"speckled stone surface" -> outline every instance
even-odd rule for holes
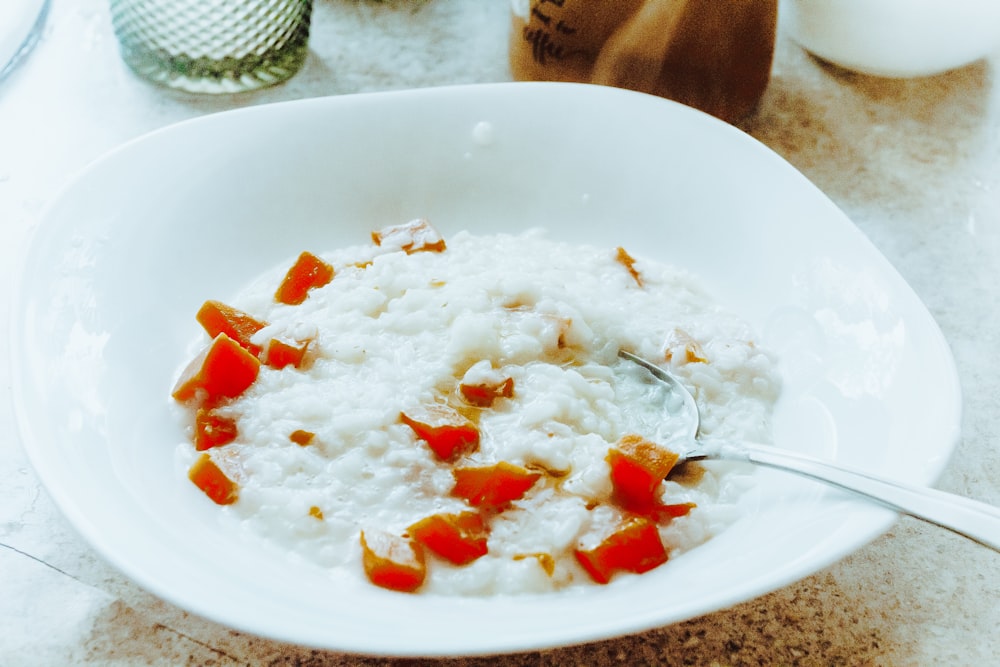
[[[964,393],[963,437],[938,487],[1000,505],[1000,95],[994,58],[934,78],[887,80],[853,74],[818,62],[781,36],[771,85],[756,116],[743,128],[790,161],[840,205],[914,288],[938,321],[953,350]],[[106,151],[149,130],[209,112],[279,100],[382,89],[507,80],[508,0],[317,0],[310,56],[303,71],[284,86],[249,95],[206,98],[160,90],[134,78],[118,58],[104,0],[56,0],[38,49],[0,88],[0,345],[6,348],[12,282],[18,257],[42,207],[74,173]],[[828,569],[771,594],[701,618],[632,636],[538,653],[445,661],[455,666],[502,665],[1000,665],[1000,555],[945,532],[906,519],[878,540]],[[142,591],[98,558],[62,518],[32,472],[13,423],[9,358],[0,356],[0,665],[412,665],[434,661],[371,658],[316,651],[257,638],[196,618]]]

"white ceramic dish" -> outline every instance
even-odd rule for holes
[[[843,67],[872,75],[897,78],[934,75],[966,65],[1000,51],[1000,4],[994,0],[782,0],[781,20],[794,40],[816,56]]]
[[[898,274],[831,202],[778,156],[730,126],[674,103],[622,90],[565,84],[499,84],[307,100],[224,113],[169,127],[125,146],[89,167],[49,208],[27,253],[12,329],[16,409],[24,443],[39,474],[61,509],[98,552],[148,590],[191,611],[243,630],[306,645],[388,655],[454,655],[514,651],[588,641],[684,620],[772,591],[835,561],[886,530],[894,515],[807,481],[761,471],[759,489],[746,499],[747,517],[707,544],[646,575],[599,587],[540,597],[461,599],[395,594],[318,570],[254,542],[187,481],[173,454],[184,436],[170,406],[169,389],[198,332],[192,315],[205,298],[227,298],[265,269],[287,261],[300,251],[364,242],[371,228],[426,215],[447,235],[462,228],[489,231],[547,226],[555,236],[626,248],[697,271],[722,302],[751,321],[780,356],[786,384],[776,418],[777,445],[819,454],[911,482],[931,483],[944,466],[958,435],[959,393],[952,358],[937,325]]]

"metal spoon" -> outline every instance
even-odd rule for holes
[[[619,356],[643,367],[656,379],[666,384],[683,399],[685,413],[689,421],[689,440],[693,445],[692,449],[682,453],[679,462],[706,460],[732,460],[748,462],[790,472],[817,480],[854,493],[901,513],[947,529],[1000,553],[1000,508],[960,496],[924,487],[910,485],[788,451],[754,444],[728,444],[712,447],[699,440],[700,414],[693,396],[677,378],[664,369],[627,351],[619,351]]]

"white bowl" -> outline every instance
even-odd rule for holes
[[[1000,46],[1000,3],[995,0],[783,0],[781,21],[791,37],[814,55],[845,68],[868,74],[889,77],[911,77],[937,74],[966,65],[995,53]]]
[[[185,609],[239,629],[300,644],[380,655],[459,655],[524,650],[588,641],[680,621],[766,593],[825,567],[886,530],[895,515],[819,485],[775,472],[758,471],[759,486],[746,497],[745,517],[709,542],[642,576],[551,595],[461,599],[390,593],[354,577],[336,576],[256,542],[189,483],[174,454],[185,435],[173,414],[169,394],[175,372],[187,359],[197,328],[192,316],[206,298],[227,299],[258,274],[308,248],[320,251],[367,240],[370,229],[425,215],[447,236],[463,228],[482,232],[546,226],[555,237],[625,248],[696,272],[724,306],[747,319],[780,357],[785,389],[775,416],[775,444],[922,484],[937,478],[959,434],[959,392],[951,354],[933,319],[893,268],[828,199],[775,153],[729,125],[673,102],[624,90],[571,84],[528,83],[446,88],[317,99],[243,109],[184,122],[130,143],[89,167],[48,209],[27,254],[12,319],[12,363],[18,424],[33,463],[57,505],[96,550],[140,585]]]

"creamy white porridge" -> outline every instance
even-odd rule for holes
[[[197,453],[188,442],[180,454],[188,464],[206,455],[233,480],[226,507],[254,532],[324,568],[346,569],[365,577],[361,536],[391,535],[411,543],[427,573],[414,588],[422,592],[471,595],[548,591],[595,581],[576,552],[590,550],[616,526],[627,524],[637,512],[650,520],[666,554],[675,555],[705,541],[736,518],[748,477],[734,466],[710,465],[700,474],[662,482],[654,489],[656,507],[681,508],[672,519],[625,504],[611,474],[609,450],[633,435],[668,450],[681,445],[670,441],[684,429],[667,415],[668,395],[639,369],[617,358],[620,347],[668,366],[693,388],[703,414],[703,434],[768,442],[770,412],[780,387],[773,360],[742,321],[720,310],[690,275],[614,248],[598,248],[551,240],[542,232],[480,236],[461,232],[434,247],[435,232],[428,226],[415,234],[426,250],[401,249],[413,240],[415,227],[405,225],[371,243],[320,254],[334,275],[295,305],[275,301],[287,264],[270,272],[228,303],[265,326],[247,335],[252,354],[263,360],[249,386],[203,406],[213,417],[233,425],[232,440]],[[434,515],[475,517],[479,552],[456,566],[413,537],[415,523]],[[457,491],[459,471],[502,463],[527,475],[523,494],[510,501],[477,505]],[[461,445],[454,453],[438,453],[412,424],[431,405],[466,418],[479,443]],[[286,343],[296,361],[278,369],[268,355],[272,338]],[[193,409],[204,394],[180,397]]]

